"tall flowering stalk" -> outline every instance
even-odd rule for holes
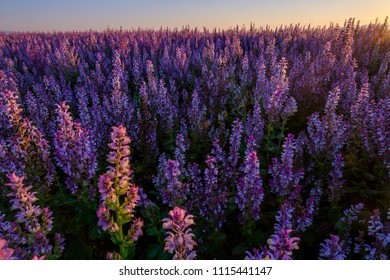
[[[287,70],[288,64],[287,59],[283,57],[279,63],[274,67],[274,74],[271,78],[270,85],[272,92],[265,100],[265,106],[268,117],[270,123],[278,123],[282,120],[283,125],[288,117],[292,116],[297,110],[297,105],[295,99],[289,95],[289,83],[287,74]]]
[[[269,172],[273,178],[270,181],[271,191],[278,194],[280,196],[285,196],[297,186],[304,173],[303,169],[294,170],[294,155],[296,152],[296,145],[293,134],[289,134],[285,140],[283,146],[283,150],[282,155],[280,161],[275,158],[272,159],[272,163],[269,168]]]
[[[264,193],[262,185],[262,179],[260,173],[260,166],[259,161],[257,155],[255,151],[247,152],[243,166],[243,170],[244,174],[239,180],[237,187],[237,194],[235,199],[245,221],[253,219],[257,221],[260,217],[260,207],[264,197]]]
[[[40,196],[44,196],[53,181],[55,171],[54,166],[51,160],[49,144],[34,124],[27,118],[22,117],[22,110],[19,104],[17,95],[13,92],[7,90],[0,93],[0,116],[5,120],[4,129],[0,133],[0,173],[6,174],[14,173],[24,177],[35,186],[39,187],[38,191]],[[4,138],[1,137],[4,132]]]
[[[66,181],[66,185],[72,194],[82,194],[90,189],[84,189],[89,186],[89,181],[95,174],[97,167],[97,162],[94,147],[89,130],[82,127],[79,122],[74,122],[69,111],[69,107],[65,102],[61,102],[57,107],[57,123],[58,129],[54,137],[55,157],[58,165],[67,176]]]
[[[186,210],[176,207],[168,213],[169,217],[164,219],[163,220],[163,229],[167,230],[167,236],[165,239],[165,246],[164,250],[170,252],[168,253],[174,254],[173,259],[176,260],[192,260],[196,258],[196,252],[193,248],[198,245],[193,239],[194,235],[190,226],[194,224],[194,216],[186,213]]]
[[[182,183],[180,179],[181,174],[179,161],[175,160],[168,160],[165,169],[165,174],[167,185],[165,189],[163,190],[162,194],[163,202],[167,204],[172,207],[175,205],[181,205],[186,202],[189,191],[189,185],[186,183]]]
[[[205,162],[207,167],[204,171],[204,196],[208,198],[207,200],[203,200],[202,205],[200,212],[206,219],[214,223],[215,228],[221,228],[224,220],[224,212],[227,205],[229,194],[226,185],[221,182],[219,178],[219,174],[220,170],[216,158],[212,156],[208,156]]]
[[[228,166],[228,178],[232,180],[232,182],[234,182],[236,178],[237,174],[237,168],[239,161],[240,156],[239,155],[239,149],[241,145],[241,141],[243,130],[241,121],[237,119],[233,123],[230,139],[230,146],[228,160],[229,165]]]
[[[126,128],[122,126],[112,127],[111,138],[112,142],[108,145],[111,149],[106,160],[114,166],[108,166],[108,171],[99,178],[98,188],[100,193],[100,204],[97,211],[98,225],[100,226],[111,235],[111,240],[120,247],[120,259],[126,259],[130,257],[134,249],[134,244],[142,234],[143,221],[139,218],[135,218],[135,211],[140,202],[139,188],[131,182],[131,177],[132,172],[130,164],[130,149],[129,145],[131,141],[127,135]],[[129,228],[126,234],[125,228]]]
[[[348,130],[349,126],[344,120],[343,116],[337,114],[336,110],[340,100],[340,91],[337,86],[333,91],[330,92],[326,103],[324,115],[320,117],[319,113],[313,113],[308,119],[307,129],[308,135],[308,148],[310,153],[317,157],[326,152],[326,156],[333,157],[339,152],[346,142],[349,134]]]
[[[362,145],[368,156],[372,157],[373,155],[377,155],[384,160],[384,164],[388,167],[388,177],[390,178],[390,139],[389,135],[390,127],[388,120],[390,116],[390,102],[389,98],[380,100],[377,103],[374,99],[370,99],[369,87],[368,83],[363,85],[355,103],[351,107],[351,122],[356,140],[362,142]]]
[[[30,192],[31,186],[25,187],[23,183],[24,177],[18,177],[13,173],[8,176],[10,182],[6,184],[12,191],[7,195],[10,197],[11,209],[16,211],[14,222],[8,222],[4,220],[5,216],[0,214],[0,238],[5,238],[10,240],[10,245],[15,248],[14,257],[22,259],[43,256],[49,256],[52,258],[59,258],[64,248],[63,243],[64,239],[58,234],[55,235],[55,246],[51,245],[48,235],[51,233],[53,221],[52,212],[47,208],[42,208],[34,203],[38,200],[35,196],[36,192]]]

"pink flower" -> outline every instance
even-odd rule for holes
[[[12,255],[14,251],[13,249],[7,248],[4,249],[4,247],[7,243],[7,240],[1,239],[0,240],[0,260],[10,260]]]
[[[165,239],[165,246],[164,250],[170,253],[175,253],[173,260],[188,260],[196,258],[196,252],[192,250],[197,244],[193,239],[194,235],[191,230],[190,226],[194,224],[193,215],[186,215],[186,210],[182,209],[178,207],[176,207],[169,212],[169,218],[163,219],[163,228],[169,230]]]

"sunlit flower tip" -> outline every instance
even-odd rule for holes
[[[14,252],[14,250],[9,248],[4,248],[7,243],[7,240],[1,239],[0,240],[0,260],[10,260]]]
[[[109,175],[105,173],[99,177],[98,188],[100,193],[102,194],[106,194],[112,191],[112,189],[113,181],[112,181],[110,176]]]
[[[34,260],[44,260],[45,258],[45,256],[43,256],[39,257],[35,256],[31,259]]]

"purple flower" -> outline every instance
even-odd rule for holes
[[[79,122],[74,122],[69,112],[68,111],[69,107],[64,101],[57,106],[57,123],[58,129],[54,137],[55,157],[58,165],[67,176],[66,181],[67,188],[74,194],[88,193],[89,190],[84,188],[91,187],[88,182],[95,174],[97,167],[97,163],[94,145],[89,130],[82,127]],[[81,186],[82,190],[78,190]]]
[[[261,109],[259,103],[260,102],[255,102],[253,113],[252,115],[248,115],[247,120],[246,129],[246,133],[248,137],[253,136],[254,145],[256,148],[260,148],[263,139],[264,129],[264,124],[265,124],[264,120],[261,115]]]
[[[165,239],[165,246],[164,250],[172,254],[174,253],[173,260],[191,260],[196,258],[196,251],[194,251],[194,247],[198,244],[193,240],[194,236],[190,227],[190,226],[194,224],[193,215],[186,214],[186,210],[176,207],[168,213],[169,217],[164,219],[163,229],[167,229],[167,236]]]
[[[174,154],[175,154],[175,159],[178,163],[179,164],[181,173],[182,173],[185,177],[187,172],[185,166],[185,160],[186,154],[189,148],[187,144],[183,135],[181,134],[177,134],[176,137],[176,146]]]
[[[349,134],[349,125],[344,121],[343,117],[338,115],[336,111],[340,98],[340,92],[338,86],[332,91],[330,92],[327,101],[325,108],[325,112],[322,117],[317,113],[313,113],[308,119],[307,129],[308,135],[308,146],[309,152],[313,154],[316,157],[322,155],[324,152],[327,157],[334,157],[341,149],[347,141]]]
[[[57,257],[61,255],[63,250],[58,246],[53,247],[50,243],[48,235],[52,230],[53,219],[52,214],[48,208],[42,208],[35,204],[38,200],[35,195],[35,192],[30,192],[32,186],[25,187],[23,183],[24,177],[19,177],[12,173],[8,177],[10,183],[5,184],[12,190],[8,195],[11,199],[11,210],[16,210],[15,219],[13,223],[2,222],[3,217],[0,218],[0,236],[4,236],[11,241],[12,245],[15,249],[15,258],[31,258],[34,256],[40,256],[51,255]],[[20,245],[24,250],[19,249]]]
[[[201,126],[204,121],[206,112],[206,108],[203,104],[201,99],[200,98],[199,93],[199,89],[195,88],[192,94],[191,107],[189,108],[188,115],[190,122],[191,130],[196,131],[201,131]]]
[[[268,117],[270,123],[277,123],[281,120],[284,122],[287,118],[293,115],[297,110],[297,105],[295,99],[289,95],[289,86],[287,74],[287,60],[283,56],[281,60],[275,68],[275,72],[271,78],[270,88],[272,92],[268,99],[269,100],[265,99],[265,106]]]
[[[237,119],[233,123],[233,125],[230,138],[230,146],[228,160],[229,164],[228,169],[228,178],[230,178],[234,183],[237,173],[237,168],[239,160],[239,149],[241,145],[241,139],[243,130],[241,121]]]
[[[200,210],[201,215],[205,217],[208,220],[214,223],[215,228],[221,228],[224,220],[224,211],[227,205],[228,197],[229,193],[226,185],[221,182],[219,178],[219,169],[216,158],[211,156],[208,156],[205,162],[207,167],[204,171],[204,188],[203,197],[207,197],[207,200],[203,199],[202,206]]]
[[[248,220],[252,219],[257,220],[260,218],[260,207],[264,197],[264,193],[262,185],[262,181],[260,173],[260,165],[255,151],[247,152],[243,165],[243,171],[244,175],[239,180],[237,188],[237,194],[235,198],[237,204],[244,218],[244,220]]]
[[[320,243],[321,247],[319,255],[321,257],[318,259],[337,260],[342,260],[346,258],[346,254],[344,253],[343,246],[343,241],[340,242],[340,238],[336,235],[330,235],[331,238],[325,240],[325,243]]]
[[[180,182],[180,178],[181,174],[179,162],[175,160],[168,160],[165,169],[165,173],[167,184],[167,188],[162,192],[163,202],[172,207],[175,205],[182,205],[187,200],[187,196],[189,191],[188,184]]]
[[[296,151],[296,148],[293,134],[289,134],[285,140],[283,146],[283,150],[282,155],[280,161],[275,158],[272,159],[272,163],[269,168],[269,173],[271,174],[272,178],[270,182],[271,191],[278,194],[280,196],[285,196],[295,188],[303,177],[304,173],[303,169],[296,170],[294,167],[294,155]]]
[[[340,221],[344,224],[348,226],[351,226],[353,222],[358,220],[358,216],[364,208],[364,204],[362,203],[358,203],[360,204],[352,205],[351,206],[351,207],[345,210],[344,211],[344,215],[341,219]]]

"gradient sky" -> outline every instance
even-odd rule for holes
[[[235,0],[137,0],[62,0],[58,1],[42,0],[0,0],[0,30],[7,31],[55,31],[86,30],[90,29],[101,30],[108,27],[118,29],[121,25],[124,29],[139,28],[145,28],[176,27],[180,28],[185,25],[190,25],[190,27],[226,28],[244,25],[248,27],[252,21],[256,27],[268,25],[272,27],[298,23],[302,25],[327,25],[331,22],[343,24],[345,19],[354,17],[364,24],[375,21],[377,17],[382,23],[386,16],[390,16],[390,0],[290,0]]]

